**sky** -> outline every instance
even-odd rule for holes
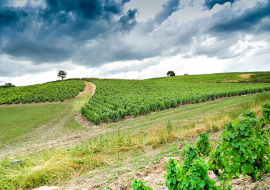
[[[0,85],[10,82],[18,86],[30,85],[58,80],[57,74],[59,70],[67,71],[67,78],[81,78],[86,77],[136,79],[143,79],[166,76],[167,71],[174,71],[176,75],[191,74],[202,74],[228,72],[270,71],[270,0],[75,0],[0,0]]]

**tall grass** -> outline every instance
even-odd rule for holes
[[[155,149],[168,143],[188,139],[186,138],[196,137],[202,132],[212,132],[219,131],[224,129],[224,123],[226,123],[237,118],[240,114],[248,109],[260,110],[261,104],[270,100],[270,94],[266,93],[258,94],[252,99],[244,104],[240,103],[229,109],[225,110],[218,114],[211,115],[204,118],[203,122],[199,123],[195,121],[191,121],[185,124],[176,124],[169,120],[165,123],[161,123],[154,128],[141,132],[130,135],[125,135],[119,128],[117,132],[111,134],[103,135],[92,139],[77,146],[67,149],[57,149],[36,153],[31,155],[27,155],[17,159],[25,159],[21,164],[9,164],[13,161],[7,158],[0,163],[0,189],[30,189],[34,187],[45,185],[55,185],[63,183],[67,180],[78,177],[80,175],[85,172],[101,166],[110,164],[111,161],[118,159],[122,159],[136,151],[140,150],[145,151],[151,149]]]

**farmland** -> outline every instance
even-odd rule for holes
[[[216,74],[211,81],[211,75],[203,75],[198,83],[200,76],[187,76],[171,77],[143,80],[115,80],[87,79],[97,85],[96,93],[89,99],[89,93],[68,102],[58,102],[50,104],[39,104],[0,106],[0,112],[7,112],[1,119],[8,118],[0,123],[1,129],[6,126],[5,130],[10,131],[2,141],[1,153],[3,153],[6,147],[13,149],[15,153],[2,154],[6,156],[0,158],[0,187],[4,189],[29,189],[45,185],[57,185],[64,189],[110,189],[120,189],[121,184],[129,187],[130,181],[142,178],[158,189],[166,184],[163,176],[158,183],[149,178],[149,172],[155,171],[157,164],[164,164],[164,159],[168,157],[183,157],[182,149],[186,143],[194,144],[200,133],[205,132],[209,133],[209,140],[215,144],[220,137],[221,133],[226,127],[224,123],[232,122],[238,119],[239,115],[248,110],[257,111],[257,117],[262,117],[261,105],[269,102],[270,96],[268,91],[269,83],[236,83],[247,80],[237,74]],[[121,122],[115,122],[111,117],[108,124],[96,126],[82,115],[81,120],[86,121],[81,125],[74,119],[81,116],[77,113],[85,109],[94,107],[118,114],[119,118],[123,115]],[[28,124],[32,125],[30,131],[24,131],[24,136],[14,138],[12,129],[26,128]],[[25,150],[16,151],[10,142],[14,143],[18,140],[29,143]],[[158,105],[155,111],[153,106],[156,101],[165,103],[163,110]],[[140,112],[142,107],[151,108],[148,112]],[[40,148],[35,150],[36,145],[29,142],[39,142]],[[15,120],[22,120],[29,118],[24,124]],[[21,164],[13,164],[17,160],[23,160]],[[183,77],[188,77],[190,82],[184,82]],[[42,120],[42,112],[48,116]],[[47,147],[52,140],[55,145]],[[133,113],[135,109],[139,110],[137,115]],[[131,108],[129,117],[127,117],[129,107]],[[191,82],[195,78],[199,79],[195,82]],[[177,102],[177,106],[173,105],[173,101]],[[47,127],[35,128],[43,125]],[[96,115],[104,113],[95,112]],[[12,114],[17,117],[12,119]],[[78,139],[76,142],[71,140]]]
[[[98,125],[101,121],[108,122],[110,119],[116,122],[125,117],[132,115],[136,117],[139,115],[145,115],[152,111],[167,109],[190,103],[196,103],[203,102],[220,98],[253,94],[258,92],[269,91],[270,87],[269,83],[226,83],[229,81],[246,81],[247,79],[239,77],[239,74],[215,74],[213,75],[205,75],[185,76],[171,77],[143,80],[103,80],[97,79],[87,80],[97,85],[97,89],[95,94],[81,110],[82,114],[88,119]]]
[[[50,102],[63,101],[67,99],[71,99],[78,95],[80,91],[84,90],[85,85],[83,81],[76,80],[66,81],[51,82],[43,84],[27,86],[23,87],[1,88],[0,91],[0,105],[5,104],[11,104],[16,103],[14,104],[24,103],[22,104],[28,103],[37,102],[36,103],[49,101]]]

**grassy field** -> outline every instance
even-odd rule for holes
[[[61,123],[61,129],[58,128],[52,136],[56,138],[62,134],[60,133],[68,133],[77,130],[81,129],[81,125],[74,120],[75,115],[79,112],[81,107],[88,101],[89,97],[91,91],[87,91],[81,96],[72,100],[67,102],[55,103],[42,103],[34,104],[18,105],[0,106],[0,128],[2,133],[0,135],[0,149],[11,144],[17,144],[34,138],[38,138],[38,135],[42,134],[43,130],[51,129]],[[33,132],[37,131],[36,137],[33,137]]]
[[[155,155],[162,155],[162,150],[168,153],[165,154],[174,154],[168,152],[168,150],[174,150],[175,143],[180,144],[191,138],[197,137],[200,132],[217,132],[224,129],[224,123],[228,122],[236,118],[244,111],[248,109],[259,110],[262,103],[268,101],[270,97],[269,93],[262,93],[262,94],[234,97],[201,103],[188,105],[151,114],[145,117],[141,116],[135,119],[128,120],[121,122],[100,126],[98,130],[102,131],[102,135],[98,134],[95,136],[76,146],[55,148],[13,158],[4,158],[1,163],[0,169],[1,173],[0,187],[7,187],[7,189],[25,189],[48,184],[58,184],[62,185],[79,178],[83,174],[84,177],[88,175],[95,176],[92,172],[99,168],[105,168],[112,171],[118,167],[122,167],[124,161],[138,165],[137,171],[141,168],[140,158],[149,153],[154,152],[158,149],[163,149]],[[24,160],[23,164],[10,167],[5,167],[14,160]],[[168,123],[172,122],[172,127],[168,127]],[[167,151],[162,148],[167,146]],[[176,154],[180,151],[174,151]]]

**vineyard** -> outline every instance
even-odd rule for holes
[[[77,80],[71,80],[67,81],[63,81],[51,82],[48,83],[35,85],[19,87],[4,88],[0,88],[0,105],[5,104],[11,104],[16,103],[14,104],[37,102],[35,103],[50,101],[48,102],[64,101],[64,100],[73,98],[79,94],[79,92],[84,90],[85,85],[83,81]]]
[[[235,181],[239,176],[253,184],[259,180],[263,181],[270,173],[269,152],[269,124],[270,106],[269,101],[270,95],[269,90],[270,86],[266,83],[239,83],[243,78],[236,79],[241,74],[216,74],[212,77],[221,77],[221,81],[229,80],[234,77],[238,82],[208,82],[211,76],[202,74],[200,82],[183,82],[185,76],[160,78],[144,80],[115,80],[85,79],[96,84],[97,88],[95,93],[89,101],[89,96],[81,96],[65,103],[43,104],[35,104],[12,106],[1,106],[2,116],[0,124],[2,131],[0,145],[0,189],[31,189],[45,185],[49,186],[56,185],[61,189],[92,189],[100,190],[125,189],[129,190],[154,189],[228,189],[235,188]],[[94,126],[89,122],[80,117],[79,110],[95,114],[101,123],[106,120],[114,121],[108,113],[114,113],[117,118],[142,115],[137,118],[99,126]],[[153,114],[148,114],[146,107],[150,111],[160,111]],[[81,119],[86,123],[80,124],[75,118]],[[3,90],[14,90],[18,87],[11,87]],[[213,101],[222,97],[233,97]],[[179,107],[179,104],[193,104]],[[99,115],[108,116],[103,118]],[[174,109],[166,108],[178,107]]]
[[[226,128],[222,134],[222,138],[217,147],[212,151],[213,146],[209,141],[207,133],[201,133],[199,141],[195,145],[186,144],[182,152],[184,159],[185,160],[181,163],[176,160],[171,158],[166,164],[165,183],[169,190],[178,190],[195,189],[202,190],[206,189],[219,190],[231,190],[233,186],[229,183],[233,178],[242,176],[244,177],[251,176],[253,182],[262,179],[262,175],[270,172],[270,160],[269,133],[270,103],[267,103],[262,106],[262,117],[256,119],[256,112],[252,111],[247,111],[239,116],[239,119],[225,124]],[[153,188],[146,186],[146,182],[139,179],[131,182],[134,190],[153,190]],[[208,172],[213,170],[220,185],[217,185],[217,182],[209,178]],[[206,159],[204,158],[210,155],[208,163],[206,163]]]
[[[147,115],[150,111],[154,111],[172,108],[189,103],[198,103],[225,97],[239,96],[249,94],[266,91],[270,91],[270,84],[266,83],[245,83],[248,79],[240,77],[241,75],[237,73],[231,74],[195,75],[159,78],[144,80],[123,80],[89,79],[87,80],[97,85],[96,93],[85,106],[81,108],[81,113],[88,119],[98,125],[102,122],[108,122],[112,120],[116,122],[125,117],[131,115],[135,117],[139,115]],[[236,83],[240,81],[246,81],[243,83]],[[235,81],[230,83],[227,81]]]

